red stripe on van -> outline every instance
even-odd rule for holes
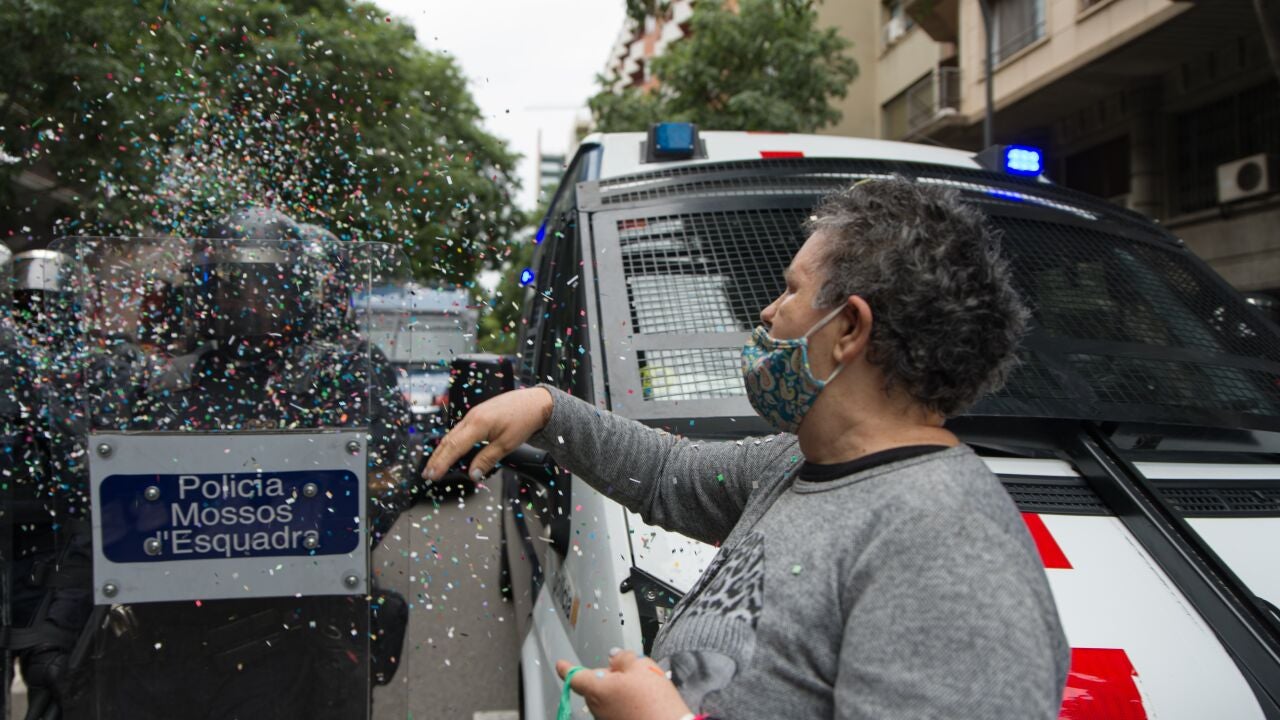
[[[799,158],[805,157],[804,153],[800,151],[761,151],[760,154],[763,159],[776,159]]]
[[[1111,720],[1148,720],[1135,680],[1137,673],[1124,649],[1096,648],[1072,648],[1070,667],[1058,720],[1096,720],[1100,718]]]
[[[1038,514],[1023,512],[1022,516],[1040,555],[1045,569],[1072,569],[1072,566]]]

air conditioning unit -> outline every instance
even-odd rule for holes
[[[905,34],[906,28],[904,19],[900,16],[890,17],[884,28],[886,46],[892,44]]]
[[[1264,194],[1274,190],[1267,154],[1261,153],[1219,165],[1217,169],[1217,180],[1218,200],[1220,204]]]

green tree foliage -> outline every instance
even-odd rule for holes
[[[598,77],[602,90],[588,102],[601,131],[641,130],[656,121],[690,121],[705,129],[810,132],[841,119],[831,100],[844,97],[858,70],[855,61],[843,53],[851,44],[831,28],[819,29],[812,0],[740,0],[738,13],[726,8],[723,0],[696,0],[688,36],[672,44],[665,53],[652,61],[652,74],[660,83],[652,93],[632,87],[618,94],[611,90],[611,78]]]
[[[292,0],[270,3],[247,0],[78,0],[71,2],[8,0],[0,4],[0,47],[7,49],[0,79],[0,209],[6,217],[41,217],[40,209],[54,207],[55,233],[193,234],[212,217],[248,201],[272,205],[303,221],[321,224],[341,237],[403,243],[419,278],[468,285],[481,267],[495,266],[506,252],[511,232],[524,222],[511,199],[516,158],[481,126],[481,115],[454,60],[417,45],[411,27],[369,4],[335,0]],[[33,175],[53,181],[31,183]]]
[[[647,17],[660,15],[665,17],[670,9],[670,0],[626,0],[626,16],[639,24],[644,22]]]

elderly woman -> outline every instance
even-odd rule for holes
[[[786,291],[767,307],[743,355],[744,382],[753,407],[783,434],[768,442],[695,444],[596,409],[548,386],[511,392],[472,409],[431,459],[426,472],[438,476],[479,440],[491,443],[471,464],[479,475],[526,439],[549,450],[560,464],[642,516],[647,522],[722,546],[716,558],[657,635],[651,660],[616,651],[607,669],[558,668],[598,718],[664,720],[710,716],[727,719],[932,717],[1056,718],[1070,655],[1039,558],[1011,499],[980,458],[943,424],[1004,382],[1026,317],[994,239],[978,211],[961,203],[954,192],[894,179],[862,183],[825,199],[809,222],[812,233],[786,270]]]

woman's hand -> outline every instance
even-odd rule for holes
[[[553,400],[550,392],[542,388],[527,388],[500,394],[470,409],[459,423],[443,437],[429,459],[422,476],[429,481],[444,477],[445,473],[479,443],[488,441],[488,445],[476,455],[470,464],[469,474],[472,480],[482,481],[503,458],[516,449],[549,422],[553,408]]]
[[[571,688],[586,699],[587,707],[597,720],[678,720],[691,712],[664,671],[651,659],[638,657],[631,651],[613,651],[608,669],[584,669],[574,675],[570,683]],[[556,670],[562,680],[572,665],[565,661],[557,661]]]

